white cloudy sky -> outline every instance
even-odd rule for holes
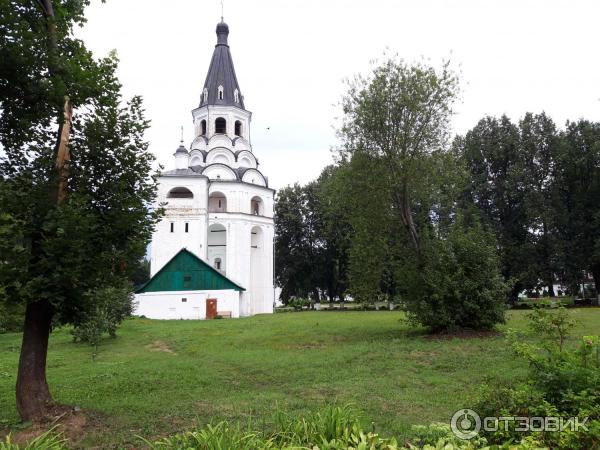
[[[547,111],[559,124],[582,117],[600,121],[600,82],[599,33],[600,3],[596,0],[497,0],[225,0],[225,20],[230,26],[229,42],[246,107],[253,112],[252,147],[274,189],[298,181],[302,183],[312,180],[331,159],[330,148],[336,145],[334,126],[341,110],[337,106],[344,91],[343,79],[369,70],[369,61],[389,51],[411,61],[425,56],[435,64],[448,57],[462,72],[463,95],[453,122],[456,133],[464,133],[485,114],[498,115],[505,113],[516,120],[527,111]],[[172,168],[172,153],[178,145],[182,124],[187,146],[192,139],[191,110],[197,106],[216,39],[215,27],[221,16],[220,0],[108,0],[105,5],[95,0],[87,12],[88,24],[78,34],[98,57],[115,48],[121,60],[119,74],[126,96],[142,94],[152,126],[148,134],[152,150],[167,168]]]

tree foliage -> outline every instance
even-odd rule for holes
[[[597,199],[600,192],[600,125],[584,120],[567,124],[565,130],[559,130],[547,115],[527,113],[517,126],[505,116],[500,118],[486,117],[463,137],[457,139],[455,145],[463,156],[467,165],[470,182],[466,198],[482,213],[486,224],[493,228],[498,239],[503,276],[510,285],[510,297],[513,301],[522,290],[536,291],[541,289],[554,296],[553,284],[558,280],[576,293],[586,271],[592,273],[597,285],[600,285],[598,217],[600,216]]]
[[[404,301],[404,306],[411,320],[428,327],[433,331],[441,331],[461,329],[490,330],[497,324],[504,322],[506,287],[500,273],[494,235],[490,232],[485,230],[477,223],[469,224],[461,217],[451,224],[442,238],[428,238],[426,259],[420,272],[416,273],[408,268],[407,273],[412,275],[413,280],[407,280],[407,294]]]
[[[343,100],[344,118],[339,134],[342,142],[337,166],[326,170],[317,181],[304,187],[288,187],[279,193],[276,218],[277,237],[276,254],[278,278],[285,299],[291,295],[290,287],[298,292],[323,289],[323,279],[341,279],[339,298],[348,293],[356,302],[371,303],[385,299],[402,304],[411,319],[436,331],[461,328],[489,329],[503,320],[505,285],[500,275],[495,236],[479,221],[479,211],[468,198],[468,171],[459,145],[449,146],[449,120],[458,90],[458,79],[445,63],[440,70],[421,64],[412,65],[390,58],[377,66],[369,77],[358,77],[350,83],[348,94]],[[331,268],[339,261],[344,261],[345,277]],[[327,259],[327,249],[333,249],[336,258]]]
[[[318,302],[323,296],[331,301],[344,299],[347,282],[347,257],[349,228],[344,209],[344,204],[340,200],[336,176],[337,168],[327,166],[317,180],[304,186],[296,184],[285,188],[279,191],[275,208],[275,217],[276,235],[275,239],[276,275],[277,284],[282,288],[281,298],[286,302],[292,297],[311,297]]]
[[[358,77],[350,85],[349,92],[343,102],[345,117],[340,133],[343,144],[339,158],[348,171],[346,199],[352,206],[349,220],[354,230],[350,254],[350,290],[358,300],[372,302],[384,296],[400,301],[413,320],[435,331],[460,328],[488,329],[503,321],[504,286],[499,275],[494,236],[480,227],[476,212],[461,200],[466,187],[466,171],[459,153],[449,146],[449,120],[452,113],[452,105],[458,94],[458,79],[446,63],[439,69],[420,64],[409,65],[401,61],[390,59],[376,67],[370,77]]]
[[[133,296],[130,283],[122,279],[122,285],[113,284],[105,286],[101,286],[84,294],[88,303],[92,306],[86,310],[84,319],[75,325],[72,332],[75,341],[79,341],[88,343],[96,348],[100,342],[103,334],[108,333],[112,338],[116,337],[116,331],[117,327],[123,320],[131,315],[133,308]]]
[[[476,127],[467,133],[463,142],[462,150],[470,174],[469,199],[475,204],[485,217],[488,225],[494,229],[500,246],[502,267],[502,273],[505,279],[513,281],[511,294],[513,298],[525,287],[524,273],[531,260],[531,249],[528,245],[527,218],[523,173],[525,165],[525,157],[521,150],[519,143],[520,138],[518,128],[504,115],[500,120],[489,117],[481,120]]]
[[[2,0],[0,4],[0,142],[3,151],[0,157],[0,233],[8,238],[0,240],[0,286],[3,292],[2,301],[7,305],[26,305],[25,328],[17,386],[18,409],[25,420],[43,415],[51,400],[45,377],[45,364],[48,334],[52,325],[71,324],[81,327],[97,307],[95,293],[103,289],[122,288],[143,255],[159,213],[148,208],[155,199],[155,182],[151,177],[153,157],[143,136],[148,124],[139,96],[124,102],[116,75],[117,61],[115,54],[96,60],[82,42],[73,36],[73,28],[84,23],[84,10],[90,1],[42,1]],[[67,139],[71,157],[67,164],[55,167],[61,144],[61,136]],[[70,133],[64,136],[67,124],[62,111],[73,106]],[[121,296],[125,306],[131,302]]]
[[[427,208],[419,208],[418,199],[428,180],[423,175],[428,169],[428,155],[445,145],[449,136],[449,121],[452,111],[452,105],[458,94],[458,78],[449,68],[449,63],[445,63],[441,70],[422,64],[409,65],[392,57],[377,66],[369,77],[358,76],[350,83],[348,92],[343,101],[344,121],[339,134],[342,139],[341,158],[349,159],[358,152],[363,152],[368,158],[381,160],[386,174],[386,180],[390,185],[390,194],[397,217],[406,229],[418,256],[421,250],[419,229],[427,220]]]
[[[560,147],[556,161],[556,188],[557,204],[554,210],[564,263],[564,274],[567,282],[573,285],[581,281],[585,271],[591,272],[594,278],[597,293],[600,293],[600,204],[598,200],[600,196],[600,123],[593,123],[583,119],[576,122],[569,122],[561,135]]]

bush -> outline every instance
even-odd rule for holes
[[[310,308],[312,304],[311,300],[310,299],[302,298],[292,298],[288,301],[287,306],[293,308],[298,311],[300,311],[304,309],[305,308]]]
[[[0,298],[0,333],[13,332],[18,332],[22,331],[23,327],[25,311],[25,304],[18,304],[14,305],[4,302]]]
[[[89,305],[89,309],[82,313],[78,322],[75,326],[72,332],[75,341],[86,342],[97,348],[103,334],[108,333],[112,338],[116,337],[116,330],[118,326],[123,320],[131,315],[133,308],[133,296],[130,284],[124,281],[120,286],[111,286],[104,288],[100,288],[85,294],[86,298],[84,304]]]
[[[526,342],[524,337],[514,332],[509,332],[509,339],[515,352],[529,363],[529,374],[527,382],[517,383],[513,386],[493,387],[488,386],[484,388],[474,409],[482,416],[559,417],[577,417],[582,421],[588,416],[587,430],[555,432],[531,433],[531,437],[545,446],[561,449],[600,449],[600,344],[597,336],[584,336],[576,349],[566,347],[568,334],[574,324],[567,310],[561,307],[554,310],[537,308],[529,316],[531,334],[538,339],[535,343]],[[508,439],[518,441],[524,437],[523,433],[516,432],[513,426],[508,429],[502,429],[487,436],[493,442],[502,442]]]
[[[478,224],[467,226],[460,220],[451,226],[445,238],[431,237],[424,239],[424,244],[421,268],[413,274],[403,305],[408,314],[410,320],[429,328],[434,332],[460,329],[489,330],[499,323],[504,323],[505,302],[507,287],[502,279],[493,235],[483,230]]]
[[[433,423],[429,425],[420,425],[412,426],[410,433],[410,448],[415,448],[425,446],[436,446],[440,445],[449,446],[456,446],[453,448],[460,448],[467,443],[455,436],[448,424],[444,423]],[[479,448],[484,447],[487,443],[486,439],[477,435],[476,437],[469,441],[469,445],[474,446],[471,448]]]

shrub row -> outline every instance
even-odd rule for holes
[[[412,438],[407,442],[400,442],[394,438],[384,438],[373,432],[363,429],[350,407],[328,407],[322,411],[312,414],[305,418],[292,417],[280,412],[275,414],[269,431],[265,431],[265,425],[249,424],[244,427],[227,422],[207,425],[197,430],[185,432],[153,441],[136,437],[152,450],[287,450],[399,450],[403,449],[420,450],[533,450],[537,446],[527,443],[517,444],[510,442],[489,447],[485,438],[477,437],[470,441],[462,441],[454,436],[448,424],[432,424],[428,426],[416,426],[412,428]],[[69,443],[59,434],[54,434],[52,430],[31,441],[25,448],[13,443],[9,435],[4,442],[0,442],[0,450],[66,450]]]

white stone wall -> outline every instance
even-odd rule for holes
[[[153,319],[173,320],[178,319],[190,319],[197,320],[206,318],[206,300],[209,298],[217,298],[217,313],[221,312],[230,311],[232,318],[240,317],[240,292],[233,290],[210,290],[208,291],[186,291],[164,292],[152,292],[135,295],[136,305],[134,311],[134,315],[147,317]],[[185,303],[181,299],[186,299]]]
[[[208,261],[212,266],[215,257],[219,257],[225,260],[225,272],[227,277],[248,290],[244,297],[248,303],[248,315],[273,312],[273,302],[274,298],[273,285],[273,244],[274,230],[272,218],[235,213],[211,213],[209,217],[209,226],[222,225],[226,231],[226,243],[225,258],[222,257],[223,248],[209,249],[210,255]],[[253,242],[253,237],[259,240]]]
[[[207,225],[208,179],[201,177],[160,177],[157,202],[165,207],[165,216],[157,225],[152,237],[151,266],[151,272],[152,276],[161,268],[178,252],[183,248],[186,248],[202,258],[206,258]],[[181,198],[168,198],[168,192],[175,187],[185,187],[193,193],[193,199]],[[186,222],[188,226],[188,233],[184,232]],[[171,223],[173,223],[173,232],[171,232]]]
[[[253,185],[248,183],[232,182],[225,180],[212,180],[210,183],[209,193],[218,192],[224,194],[227,199],[227,207],[229,212],[248,214],[252,214],[251,207],[251,202],[254,197],[260,198],[263,207],[261,215],[272,220],[274,213],[274,194],[273,190],[257,185]]]

